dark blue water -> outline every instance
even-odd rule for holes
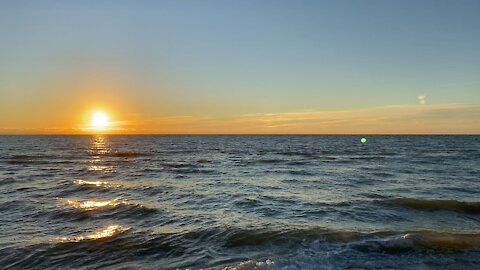
[[[351,269],[480,269],[480,136],[367,136],[367,143],[361,143],[359,136],[0,136],[0,269],[87,269],[98,268],[121,269]]]

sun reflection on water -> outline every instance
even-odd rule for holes
[[[121,200],[116,199],[114,200],[86,200],[84,201],[72,199],[67,199],[67,203],[71,206],[78,209],[92,210],[108,206],[113,207],[117,206],[121,204],[128,204],[128,202]]]
[[[61,237],[60,240],[66,242],[78,242],[88,240],[94,240],[108,238],[120,233],[121,233],[130,229],[131,228],[120,226],[122,225],[117,225],[113,224],[115,225],[110,225],[102,229],[86,234],[77,236],[67,237]]]
[[[113,167],[111,166],[95,165],[89,165],[88,170],[91,171],[96,171],[111,172],[113,171]]]
[[[134,183],[132,183],[124,181],[110,181],[90,180],[84,180],[78,179],[73,181],[74,184],[82,186],[102,187],[108,187],[106,188],[115,187],[115,188],[122,187],[134,187],[137,185]]]
[[[98,154],[103,154],[107,152],[106,140],[105,136],[100,135],[96,135],[93,139],[92,143],[91,150],[95,151]]]
[[[86,180],[74,180],[74,183],[78,185],[87,185],[100,187],[101,186],[111,186],[112,184],[108,182],[104,181],[100,181]]]
[[[89,171],[110,172],[114,171],[112,166],[101,165],[102,160],[102,156],[108,153],[109,151],[109,147],[106,141],[107,141],[105,136],[101,135],[97,135],[93,137],[92,142],[90,149],[91,160],[88,160],[88,164],[89,162],[88,169]]]

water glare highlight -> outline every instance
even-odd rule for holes
[[[60,240],[64,242],[79,242],[89,240],[95,240],[108,238],[120,233],[124,232],[130,229],[131,228],[120,226],[122,225],[109,225],[107,227],[94,232],[83,235],[76,236],[70,237],[61,237]]]
[[[106,201],[98,200],[89,200],[83,201],[71,199],[68,199],[67,202],[69,205],[75,208],[79,209],[92,210],[108,206],[110,207],[114,207],[123,204],[128,204],[128,202],[115,199],[116,200],[104,200]]]
[[[89,180],[82,180],[78,179],[73,181],[75,184],[80,185],[94,186],[99,187],[103,186],[104,187],[120,187],[121,185],[110,182],[103,181]]]

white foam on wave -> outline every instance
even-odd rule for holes
[[[250,260],[241,262],[238,264],[234,266],[227,266],[222,269],[223,270],[261,270],[266,269],[274,265],[274,261],[268,259],[265,261],[258,261]]]

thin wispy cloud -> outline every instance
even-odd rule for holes
[[[426,101],[426,95],[419,95],[417,98],[420,105],[425,105]]]
[[[441,133],[443,129],[453,133],[480,133],[480,105],[458,104],[440,104],[438,105],[431,105],[427,108],[419,108],[414,105],[399,105],[340,111],[291,112],[289,113],[267,114],[248,115],[239,117],[238,120],[245,122],[255,122],[259,128],[268,133],[268,130],[289,133],[399,133]]]
[[[350,134],[379,133],[445,133],[480,133],[480,105],[472,104],[432,104],[425,108],[420,108],[416,105],[396,105],[350,110],[272,113],[240,115],[226,118],[205,116],[201,117],[192,116],[159,118],[150,120],[145,124],[148,128],[137,127],[137,131],[171,133],[250,133],[261,133],[268,134],[272,133],[289,134],[301,133],[322,134],[333,134],[346,133]]]

